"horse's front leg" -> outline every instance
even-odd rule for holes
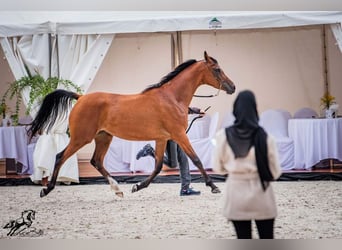
[[[197,167],[204,178],[206,186],[210,186],[211,188],[211,192],[214,193],[219,193],[221,192],[219,188],[214,184],[210,177],[204,169],[203,165],[201,161],[197,155],[192,147],[188,138],[186,135],[185,133],[184,135],[177,139],[179,141],[175,140],[178,144],[189,157],[192,161],[195,166]]]
[[[156,141],[155,158],[155,167],[153,171],[149,177],[143,181],[135,184],[132,188],[132,193],[140,190],[149,186],[149,185],[153,180],[160,172],[162,168],[163,162],[163,158],[166,147],[166,142],[168,142],[164,140],[162,141]]]

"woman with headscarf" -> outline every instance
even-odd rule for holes
[[[239,93],[234,103],[233,112],[235,119],[234,124],[217,132],[216,137],[216,146],[214,152],[213,161],[214,171],[223,174],[228,174],[225,185],[222,208],[223,215],[230,221],[232,221],[238,238],[245,239],[252,238],[252,221],[255,221],[260,238],[273,238],[274,221],[277,215],[277,211],[274,193],[270,182],[279,178],[281,174],[281,170],[278,158],[277,148],[274,140],[271,136],[267,134],[263,128],[259,126],[259,119],[255,97],[252,91],[246,90]]]

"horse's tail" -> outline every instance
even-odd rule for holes
[[[82,95],[66,90],[58,89],[45,96],[35,118],[30,125],[28,132],[29,137],[31,138],[41,131],[46,130],[47,133],[52,127],[58,118],[67,114],[72,105],[72,100],[76,100]]]

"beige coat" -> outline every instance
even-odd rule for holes
[[[214,171],[220,174],[228,174],[228,175],[223,192],[222,207],[222,212],[224,216],[230,220],[255,220],[271,219],[277,217],[277,211],[275,199],[271,182],[267,189],[264,192],[258,175],[254,150],[254,147],[251,148],[248,154],[245,158],[235,158],[234,154],[226,139],[225,129],[222,129],[216,133],[216,146],[214,150],[213,161]],[[267,140],[268,148],[268,154],[270,170],[275,180],[281,176],[281,170],[278,158],[277,148],[274,139],[269,135]]]

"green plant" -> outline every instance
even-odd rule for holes
[[[4,119],[6,118],[6,114],[9,110],[9,107],[5,104],[7,103],[1,103],[0,106],[0,114],[2,114],[2,118]]]
[[[9,86],[2,97],[1,102],[1,106],[7,107],[6,102],[7,98],[11,99],[16,98],[15,111],[12,115],[13,122],[14,126],[18,124],[20,105],[22,102],[22,91],[27,88],[29,89],[29,99],[25,113],[29,114],[36,104],[39,106],[45,96],[59,87],[62,86],[66,89],[76,91],[81,94],[82,92],[81,88],[69,80],[61,79],[57,77],[50,77],[45,80],[41,75],[37,74],[35,75],[31,75],[25,76],[9,84]]]

